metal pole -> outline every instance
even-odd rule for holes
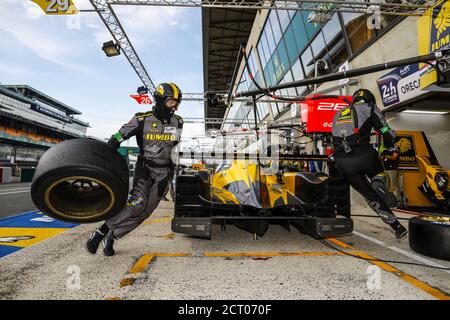
[[[228,91],[228,95],[226,105],[230,105],[232,98],[233,89],[234,83],[237,77],[237,72],[238,74],[240,64],[242,57],[242,50],[246,45],[246,43],[242,43],[239,48],[238,55],[232,77],[230,82],[230,86]]]
[[[318,74],[318,66],[320,62],[323,62],[325,65],[325,69],[326,71],[328,69],[328,65],[326,61],[327,60],[322,59],[318,59],[315,63],[315,78],[317,78]],[[314,94],[317,90],[317,84],[314,84]]]
[[[235,93],[234,97],[247,97],[266,93],[288,88],[297,87],[323,83],[362,75],[403,66],[431,61],[435,60],[439,60],[450,54],[450,50],[444,50],[431,53],[431,54],[408,58],[384,63],[371,66],[341,72],[329,75],[320,76],[315,78],[301,80],[270,87],[262,88],[262,90],[253,90]]]

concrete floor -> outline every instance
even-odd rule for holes
[[[110,258],[104,257],[100,249],[96,256],[88,254],[84,248],[84,243],[95,225],[78,226],[59,235],[0,259],[0,299],[268,299],[450,299],[450,272],[422,267],[389,263],[378,263],[379,269],[370,262],[339,254],[317,241],[294,230],[289,232],[277,226],[272,226],[263,238],[253,241],[253,236],[232,226],[223,234],[218,227],[213,228],[213,240],[203,240],[171,233],[170,224],[173,207],[172,202],[162,202],[155,214],[134,232],[116,243],[116,255]],[[367,218],[355,217],[355,234],[333,240],[333,244],[360,256],[434,264],[450,267],[450,262],[420,256],[409,249],[407,238],[397,242],[391,230],[377,218]],[[353,207],[353,214],[373,214],[369,209],[362,207]]]

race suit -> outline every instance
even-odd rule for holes
[[[377,152],[370,144],[370,134],[373,128],[383,134],[384,143],[387,148],[393,147],[395,138],[395,132],[389,128],[381,111],[374,104],[359,103],[354,105],[353,112],[349,112],[348,108],[337,112],[332,122],[333,137],[335,166],[349,184],[364,197],[369,206],[388,224],[392,225],[397,222],[397,218],[390,209],[384,202],[380,195],[376,193],[368,179],[372,180],[377,175],[384,171]],[[343,137],[358,132],[349,139]],[[348,146],[344,146],[347,141]]]
[[[173,115],[170,120],[162,120],[156,116],[154,112],[138,113],[114,135],[109,139],[108,144],[114,148],[118,148],[121,142],[135,135],[140,151],[136,165],[132,190],[126,206],[116,215],[105,221],[106,224],[113,233],[114,238],[118,239],[124,236],[137,227],[153,213],[162,198],[170,177],[169,173],[173,165],[171,155],[173,149],[179,141],[183,125],[183,121],[181,117]]]

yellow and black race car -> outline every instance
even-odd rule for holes
[[[293,166],[278,163],[271,163],[268,167],[255,160],[231,160],[221,165],[213,172],[206,170],[201,170],[195,173],[176,175],[175,217],[172,222],[172,228],[174,232],[187,234],[200,237],[211,238],[212,224],[220,224],[224,231],[226,224],[233,224],[242,229],[262,237],[268,229],[270,224],[278,224],[290,230],[290,225],[316,238],[320,238],[351,233],[353,229],[353,224],[350,215],[350,194],[348,185],[342,183],[339,177],[330,176],[324,173],[301,172]],[[308,157],[304,156],[296,156],[297,160],[321,159],[326,160],[325,156]]]

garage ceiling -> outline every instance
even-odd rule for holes
[[[202,8],[202,15],[203,45],[203,53],[204,87],[206,92],[228,92],[232,78],[238,55],[240,44],[247,41],[256,15],[257,10],[250,10],[215,8]],[[226,110],[225,105],[212,106],[205,102],[205,118],[223,118]],[[213,128],[220,129],[220,124],[208,124],[206,129]]]

